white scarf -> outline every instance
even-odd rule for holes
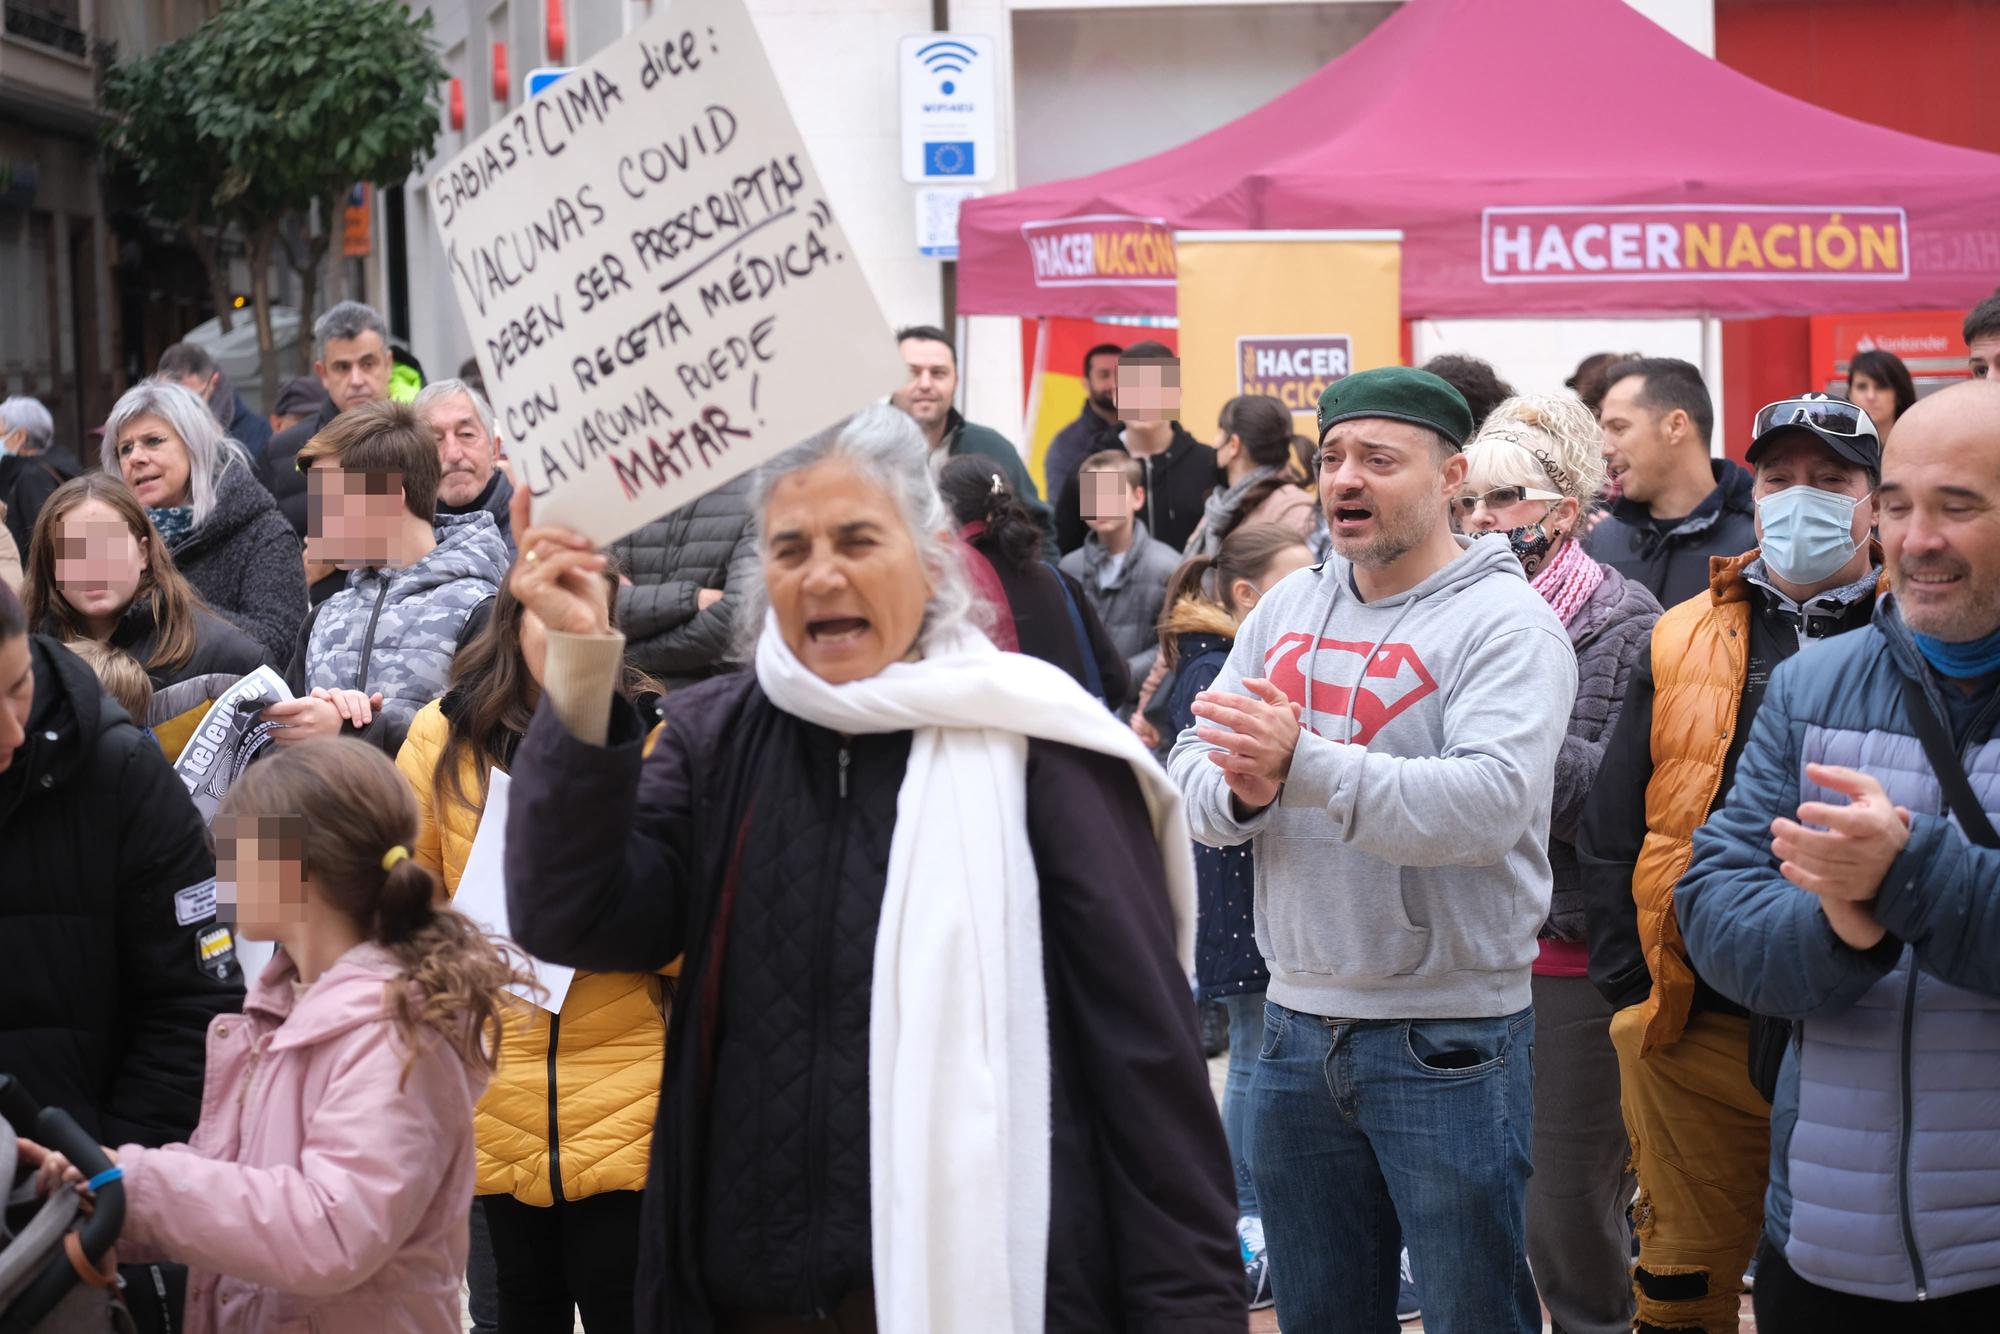
[[[777,708],[846,735],[915,731],[898,801],[872,971],[869,1107],[874,1298],[882,1334],[958,1334],[978,1330],[1036,1334],[1044,1328],[1050,1189],[1050,1063],[1038,879],[1027,837],[1027,739],[1047,739],[1127,760],[1139,779],[1164,860],[1182,967],[1191,972],[1195,891],[1191,854],[1179,793],[1141,742],[1061,669],[1040,660],[1001,652],[971,627],[952,635],[922,660],[893,664],[866,680],[830,685],[799,663],[769,613],[754,656],[759,685]]]

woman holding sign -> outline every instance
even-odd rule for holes
[[[475,1320],[496,1304],[498,1328],[506,1333],[572,1329],[578,1311],[589,1334],[632,1330],[640,1199],[658,1096],[665,1035],[665,981],[654,972],[578,973],[554,1015],[544,1008],[506,1007],[496,1074],[475,1110],[478,1175],[469,1273]],[[508,770],[541,695],[538,679],[548,643],[544,624],[503,585],[490,620],[455,658],[448,693],[416,713],[396,762],[416,794],[421,826],[412,857],[441,878],[446,895],[457,895],[484,812],[492,772]],[[618,579],[607,569],[597,587],[614,627]]]
[[[664,1090],[643,1209],[637,1319],[642,1328],[1093,1331],[1169,1321],[1182,1331],[1243,1330],[1244,1312],[1226,1153],[1187,989],[1194,877],[1176,792],[1134,738],[1057,667],[998,651],[966,621],[970,598],[916,428],[900,411],[876,406],[790,451],[762,471],[753,498],[765,602],[746,620],[755,668],[669,695],[656,748],[615,692],[622,649],[600,597],[602,559],[579,534],[532,526],[521,494],[513,591],[549,628],[541,704],[514,759],[507,856],[509,917],[523,946],[553,960],[606,971],[651,971],[686,952],[682,1000],[669,1023]]]

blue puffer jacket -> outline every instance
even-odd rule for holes
[[[1675,892],[1682,929],[1696,968],[1720,991],[1757,1012],[1802,1021],[1784,1061],[1772,1114],[1772,1163],[1765,1232],[1797,1272],[1813,1283],[1858,1296],[1900,1302],[1940,1298],[2000,1283],[2000,852],[1972,845],[1943,811],[1940,789],[1902,702],[1902,678],[1921,681],[1939,718],[1950,720],[1942,694],[1888,596],[1869,626],[1825,643],[1778,667],[1753,725],[1729,799],[1695,835],[1693,862]],[[1863,769],[1911,812],[1911,839],[1882,881],[1874,911],[1890,935],[1866,953],[1835,938],[1815,897],[1784,880],[1769,850],[1769,822],[1807,800],[1844,801],[1803,778],[1805,765],[1817,762]],[[1990,816],[2000,820],[2000,692],[1992,692],[1957,741],[1975,793]]]

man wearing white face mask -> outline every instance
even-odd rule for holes
[[[1654,630],[1650,653],[1641,657],[1579,831],[1592,980],[1615,1010],[1611,1033],[1619,1055],[1622,1105],[1641,1191],[1634,1212],[1642,1247],[1633,1278],[1641,1327],[1736,1330],[1741,1277],[1758,1241],[1768,1176],[1770,1100],[1790,1025],[1752,1014],[1708,986],[1690,964],[1675,910],[1673,888],[1690,862],[1693,833],[1728,794],[1750,727],[1775,665],[1825,639],[1868,624],[1881,586],[1881,550],[1871,539],[1882,445],[1865,411],[1819,394],[1771,403],[1758,413],[1748,459],[1754,469],[1758,548],[1712,567],[1709,591],[1668,610]]]

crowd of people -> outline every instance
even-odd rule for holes
[[[1690,363],[1607,352],[1554,392],[1520,392],[1470,356],[1354,373],[1325,389],[1308,436],[1276,399],[1238,396],[1189,430],[1166,346],[1100,344],[1083,361],[1087,400],[1033,473],[1003,434],[961,416],[956,349],[936,327],[898,332],[907,380],[893,395],[605,548],[535,518],[472,366],[427,385],[368,306],[341,302],[316,323],[313,370],[259,415],[197,345],[177,344],[76,451],[31,398],[0,406],[0,916],[19,948],[0,978],[0,1068],[106,1145],[125,1196],[121,1295],[142,1330],[630,1330],[1236,1330],[1272,1303],[1284,1330],[1564,1331],[1735,1331],[1746,1284],[1762,1330],[1989,1328],[2000,1306],[2000,385],[2000,294],[1966,317],[1974,380],[1924,397],[1888,353],[1857,356],[1844,398],[1802,389],[1756,413],[1743,466],[1714,454],[1714,399]],[[284,685],[255,721],[267,739],[206,817],[178,771],[211,707],[254,673]],[[451,908],[502,857],[508,940]],[[23,1144],[40,1190],[102,1188],[55,1151]],[[525,956],[575,970],[557,995]],[[1205,1062],[1228,1051],[1219,1108]]]

